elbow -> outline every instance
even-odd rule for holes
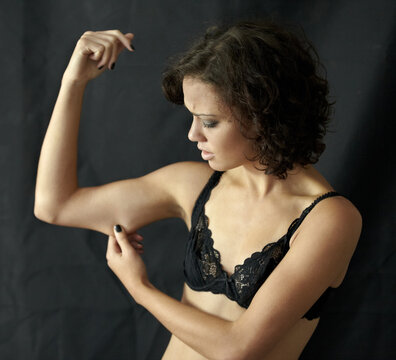
[[[42,204],[35,199],[34,208],[34,216],[38,219],[42,221],[47,223],[54,224],[56,223],[57,213],[54,206],[51,206]]]
[[[38,219],[44,222],[52,224],[55,224],[56,220],[55,222],[56,217],[55,217],[54,213],[45,210],[45,209],[34,206],[34,216]]]

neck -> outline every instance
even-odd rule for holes
[[[256,169],[253,164],[247,164],[234,169],[230,170],[230,174],[232,175],[234,183],[243,188],[247,196],[258,199],[281,193],[287,193],[294,192],[298,187],[301,182],[301,176],[306,172],[312,170],[312,165],[307,166],[304,170],[300,165],[294,167],[293,171],[289,171],[286,179],[281,179],[274,175],[268,175],[264,172]]]

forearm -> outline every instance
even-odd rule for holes
[[[36,188],[35,211],[37,211],[37,207],[45,207],[47,211],[52,211],[78,188],[77,172],[77,152],[78,134],[83,95],[85,88],[85,84],[69,81],[63,81],[43,143],[40,156],[37,175]]]
[[[228,321],[199,310],[191,306],[182,303],[166,295],[151,285],[146,285],[139,291],[139,295],[135,297],[140,305],[144,307],[164,325],[170,332],[196,351],[209,359],[222,359],[229,356],[224,354],[229,354],[233,352],[232,348],[236,343],[233,338],[233,322]]]

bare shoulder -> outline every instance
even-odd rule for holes
[[[343,196],[337,196],[324,199],[317,204],[306,217],[299,228],[298,234],[294,241],[296,245],[300,242],[306,242],[307,245],[314,245],[335,253],[342,251],[345,256],[345,262],[348,263],[357,245],[361,233],[363,220],[360,212],[352,202]]]
[[[171,193],[182,212],[181,216],[189,229],[190,225],[190,220],[193,207],[197,198],[210,177],[214,171],[207,163],[203,162],[185,161],[187,162],[178,162],[164,167],[145,176],[145,181],[157,184],[161,184],[162,187],[166,187],[168,192]]]
[[[206,179],[206,181],[214,171],[208,164],[204,162],[190,161],[186,161],[182,162],[179,162],[168,165],[146,175],[146,177],[161,177],[172,178],[176,181],[181,181],[183,182],[187,180],[198,184]]]
[[[177,185],[183,189],[186,188],[189,190],[200,190],[206,183],[211,175],[213,174],[214,170],[210,168],[208,164],[203,162],[186,161],[184,162],[179,162],[168,165],[161,168],[144,176],[146,181],[156,181],[154,182],[166,181],[164,185],[169,184],[174,192],[180,190],[174,187]]]
[[[354,204],[350,200],[343,196],[330,197],[319,202],[312,211],[311,221],[318,223],[321,222],[326,222],[331,226],[339,228],[341,232],[348,230],[350,232],[360,232],[362,227],[362,218],[361,214]]]

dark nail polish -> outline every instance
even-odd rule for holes
[[[98,70],[100,70],[105,66],[103,65],[99,67]]]
[[[131,43],[131,47],[133,51],[134,50],[135,52],[135,48]]]
[[[121,232],[122,230],[121,226],[117,224],[117,225],[114,226],[114,227],[116,231],[117,232]]]
[[[114,62],[111,66],[111,70],[113,70],[115,68],[115,64]]]

